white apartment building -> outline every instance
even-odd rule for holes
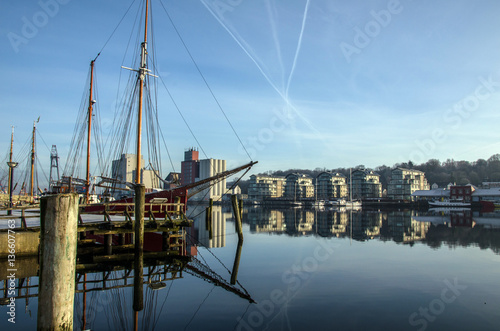
[[[209,178],[218,174],[222,172],[226,171],[226,160],[214,159],[205,159],[199,161],[199,177],[195,179],[198,181]],[[226,179],[224,178],[215,183],[192,197],[193,200],[198,201],[208,201],[209,199],[218,200],[226,193]]]
[[[262,200],[266,198],[275,198],[283,196],[285,183],[285,178],[281,176],[252,175],[250,178],[250,182],[248,190],[248,198],[251,200]]]
[[[413,169],[399,168],[393,169],[391,175],[391,179],[388,185],[388,197],[393,199],[410,200],[412,195],[415,191],[424,190],[429,190],[430,187],[425,177],[425,173],[421,171]]]
[[[120,159],[112,161],[112,177],[122,182],[133,183],[135,182],[136,173],[137,169],[137,165],[136,154],[122,154]],[[141,174],[141,182],[146,186],[146,191],[150,191],[154,189],[161,189],[160,180],[155,174],[153,170],[145,170],[143,167]],[[115,196],[118,197],[125,194],[127,191],[118,190],[115,192]],[[119,184],[115,186],[119,189],[130,189],[127,185],[123,184]],[[141,164],[145,165],[143,157],[141,158]]]

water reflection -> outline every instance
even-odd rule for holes
[[[181,247],[164,233],[151,233],[145,241],[147,247],[142,258],[143,267],[133,272],[136,265],[134,251],[130,250],[131,242],[127,236],[113,238],[88,235],[80,244],[76,273],[74,326],[75,330],[134,329],[134,318],[137,310],[137,329],[144,330],[162,329],[166,327],[198,329],[209,320],[216,319],[229,329],[254,301],[249,292],[238,283],[238,278],[254,277],[261,287],[270,279],[259,278],[262,265],[279,262],[268,256],[259,256],[251,266],[245,266],[245,258],[251,254],[242,243],[235,244],[235,235],[229,239],[228,234],[233,234],[231,208],[214,205],[211,212],[211,225],[207,226],[205,207],[192,208],[188,211],[195,224],[180,240]],[[298,236],[350,239],[357,242],[372,243],[376,241],[394,242],[414,251],[413,245],[418,242],[434,249],[441,247],[474,246],[490,250],[498,254],[500,250],[500,212],[480,213],[457,209],[441,209],[425,211],[401,210],[289,209],[246,208],[243,214],[243,221],[252,234],[268,233],[287,237],[287,243],[293,244]],[[36,299],[38,291],[38,266],[37,257],[26,259],[17,259],[19,277],[16,281],[17,317],[29,329],[36,328]],[[5,304],[7,296],[7,271],[6,261],[0,259],[1,302]],[[218,252],[225,250],[225,265],[216,265]],[[104,244],[114,242],[111,256]],[[217,304],[206,308],[206,302],[210,302],[210,295]],[[277,270],[277,280],[282,280],[283,270]],[[5,319],[0,321],[0,326],[10,326]],[[264,296],[272,292],[274,288],[264,289]],[[273,236],[264,245],[272,247]],[[136,276],[136,296],[134,301],[134,276]],[[224,294],[214,292],[214,288],[222,289]],[[97,245],[84,244],[96,239]],[[142,308],[138,303],[137,298],[143,298]],[[225,301],[229,302],[224,309],[220,307]],[[344,254],[350,254],[348,248],[344,247]]]
[[[189,259],[178,257],[166,257],[162,258],[150,255],[142,261],[144,268],[137,271],[135,267],[135,260],[132,265],[128,263],[121,265],[99,264],[94,267],[102,270],[80,270],[77,274],[74,325],[75,330],[103,329],[138,330],[152,330],[155,322],[164,311],[162,307],[157,307],[157,302],[167,284],[183,278],[183,274]]]
[[[226,243],[226,224],[227,220],[232,218],[231,210],[215,204],[211,209],[211,229],[207,221],[207,211],[205,206],[197,206],[190,209],[188,215],[194,222],[193,227],[188,230],[190,235],[194,239],[194,244],[208,248],[216,248],[225,247]]]
[[[131,234],[114,233],[111,229],[100,235],[98,231],[88,232],[80,236],[75,272],[76,280],[74,290],[67,294],[75,297],[74,330],[108,329],[133,330],[152,330],[158,327],[159,317],[165,314],[165,304],[175,279],[182,282],[186,274],[227,291],[250,303],[254,302],[247,290],[238,282],[237,277],[243,244],[239,242],[235,251],[232,271],[226,268],[230,276],[221,276],[201,253],[200,248],[206,249],[224,247],[226,238],[226,223],[231,214],[220,206],[215,206],[210,210],[211,221],[209,226],[204,222],[208,214],[204,207],[198,207],[190,210],[195,214],[194,225],[185,232],[177,227],[167,232],[146,232],[144,250],[135,248]],[[18,310],[18,319],[31,317],[30,303],[28,299],[38,296],[39,287],[53,286],[51,279],[46,279],[39,284],[38,257],[34,257],[27,259],[18,259],[17,264],[21,278],[15,279],[14,292],[8,292],[13,283],[6,279],[8,275],[0,273],[2,283],[0,305],[6,305],[13,296],[19,304],[22,298],[26,300],[26,312],[30,316],[22,316]],[[45,310],[39,304],[38,312],[43,316]],[[32,328],[36,328],[37,320],[30,322]],[[164,300],[162,305],[157,304],[160,297]],[[5,267],[7,261],[0,261]],[[22,238],[22,233],[18,233],[18,238]]]
[[[475,245],[498,252],[500,247],[500,211],[487,213],[473,212],[469,209],[431,209],[427,211],[407,210],[363,210],[329,209],[320,210],[314,209],[279,209],[249,208],[244,215],[244,221],[250,225],[250,230],[255,233],[268,233],[283,234],[291,236],[315,236],[348,238],[358,241],[365,241],[374,239],[412,245],[416,242],[423,242],[432,247],[438,247],[443,244],[468,246]]]

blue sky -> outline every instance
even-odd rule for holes
[[[189,1],[153,0],[152,6],[158,70],[187,121],[209,157],[227,159],[229,167],[246,163],[249,159],[197,72],[169,22],[161,4],[167,9],[190,52],[252,158],[259,161],[253,172],[294,168],[332,168],[362,165],[373,167],[411,160],[418,164],[432,158],[475,161],[499,152],[498,132],[500,95],[500,3],[496,1],[373,0],[369,1],[295,0],[193,0]],[[0,110],[2,114],[0,148],[8,153],[11,125],[15,126],[15,149],[19,150],[29,137],[33,122],[40,116],[37,128],[41,138],[38,149],[41,164],[49,168],[50,145],[57,145],[61,163],[65,162],[90,63],[105,44],[132,1],[80,1],[72,0],[4,1],[0,2],[1,61]],[[129,67],[131,62],[123,59],[138,6],[137,1],[104,48],[96,63],[100,113],[105,126],[111,124],[122,64]],[[177,171],[185,149],[197,144],[161,86],[158,93],[162,128]]]

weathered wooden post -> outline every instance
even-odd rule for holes
[[[239,201],[239,205],[240,219],[242,222],[243,216],[243,199],[240,199]]]
[[[209,233],[209,238],[210,240],[213,239],[212,224],[212,216],[213,204],[213,200],[211,197],[209,200],[209,205],[206,210],[206,219],[205,217],[206,223],[206,229]]]
[[[123,245],[125,245],[125,234],[121,233],[119,234],[118,235],[118,242],[120,246]]]
[[[231,274],[231,284],[236,284],[241,254],[243,243],[242,220],[243,200],[238,201],[237,195],[232,195],[231,198],[233,208],[233,212],[235,217],[235,229],[238,235],[238,244],[232,271]]]
[[[243,241],[242,224],[241,216],[242,214],[239,208],[238,199],[236,195],[231,196],[233,211],[235,218],[235,228],[238,235],[239,241]]]
[[[167,251],[169,249],[170,245],[170,238],[168,233],[166,232],[162,232],[162,251]]]
[[[106,255],[111,255],[112,253],[112,246],[113,238],[112,234],[108,234],[104,236],[104,240],[105,252]]]
[[[175,212],[179,215],[180,215],[181,209],[180,202],[181,204],[181,198],[178,196],[176,196],[174,200],[175,206]]]
[[[135,184],[135,211],[134,232],[135,236],[134,240],[135,244],[135,249],[143,250],[144,238],[144,222],[145,200],[145,184]]]
[[[78,206],[78,195],[74,193],[44,196],[40,201],[40,222],[41,226],[40,237],[41,252],[38,303],[37,330],[41,331],[50,330],[73,330],[73,320],[77,240]]]
[[[144,307],[143,302],[143,260],[144,254],[142,249],[136,249],[134,259],[134,276],[133,299],[134,321],[134,330],[137,330],[138,320],[139,311],[142,311]]]
[[[235,285],[236,284],[239,266],[243,242],[242,240],[238,240],[237,250],[236,253],[232,271],[231,274],[231,279],[230,281],[232,285]]]

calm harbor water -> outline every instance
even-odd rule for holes
[[[204,274],[192,272],[187,267],[180,272],[165,271],[165,264],[151,265],[144,268],[145,279],[144,292],[144,310],[139,313],[139,330],[431,330],[499,330],[500,323],[500,213],[477,213],[443,210],[425,212],[364,210],[360,211],[336,210],[247,208],[244,212],[244,240],[238,265],[235,261],[238,251],[238,239],[230,210],[216,205],[213,210],[212,240],[206,228],[205,215],[200,208],[192,208],[187,212],[195,218],[195,227],[188,236],[195,243],[188,248],[198,262],[189,262]],[[87,294],[75,293],[74,330],[90,329],[95,330],[133,330],[133,270],[129,282],[122,281],[127,270],[117,270],[110,273],[87,273]],[[0,329],[36,330],[37,297],[16,300],[16,325],[8,323],[7,306],[0,306]],[[235,265],[238,272],[236,286],[217,286],[213,280],[220,276],[228,285]],[[37,277],[30,277],[31,292],[36,294]],[[240,293],[248,293],[255,302],[242,297]]]

